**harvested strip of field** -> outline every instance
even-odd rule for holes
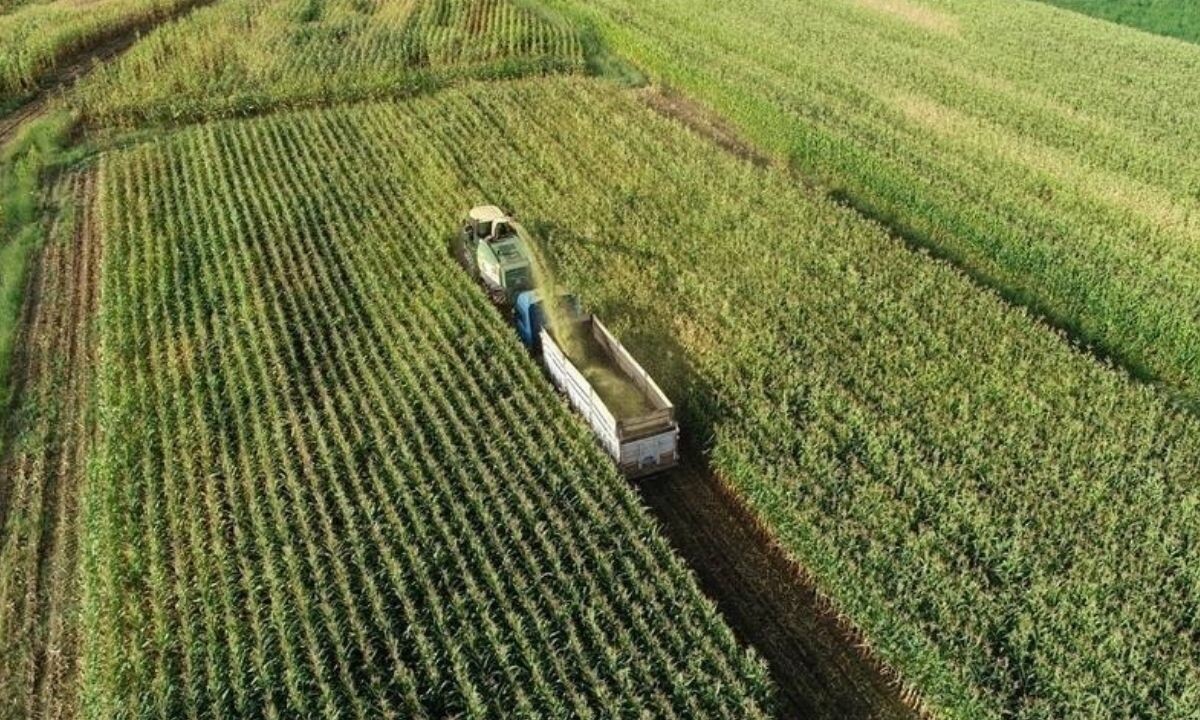
[[[84,508],[83,713],[103,717],[115,714],[216,717],[333,715],[354,717],[561,716],[756,717],[770,691],[763,666],[739,646],[584,427],[553,392],[504,322],[444,251],[465,195],[427,123],[440,124],[469,97],[457,92],[433,103],[299,114],[199,127],[104,157],[100,178],[105,246],[100,324],[99,451]],[[504,102],[513,96],[479,91],[474,100]]]
[[[22,311],[28,304],[26,279],[30,256],[41,244],[48,224],[53,220],[57,211],[53,197],[45,191],[44,185],[67,159],[62,147],[70,126],[69,117],[61,113],[34,120],[0,149],[0,427],[13,395],[9,364],[14,348],[18,346]],[[0,438],[0,457],[6,447]]]
[[[840,720],[899,720],[919,717],[888,674],[876,666],[876,660],[861,652],[860,639],[850,630],[778,547],[764,534],[734,494],[707,470],[701,453],[685,447],[682,466],[668,473],[638,481],[639,493],[661,523],[673,547],[696,571],[704,592],[715,599],[721,614],[743,641],[750,643],[766,659],[777,688],[776,717]]]
[[[784,545],[934,709],[963,716],[1032,718],[1097,715],[1184,717],[1194,714],[1200,671],[1194,611],[1197,579],[1188,547],[1200,528],[1200,493],[1193,482],[1200,463],[1200,426],[1156,392],[1105,366],[942,263],[911,251],[853,213],[802,190],[778,173],[738,161],[606,85],[572,80],[543,80],[453,91],[407,102],[299,115],[317,138],[326,126],[346,127],[340,150],[351,165],[385,164],[395,177],[438,192],[425,197],[430,217],[449,218],[482,197],[516,211],[553,259],[562,286],[577,289],[680,406],[691,436],[713,440],[716,465]],[[379,187],[378,178],[365,174],[355,187]]]
[[[1158,379],[1200,401],[1200,270],[1194,251],[1200,239],[1200,82],[1200,48],[1025,2],[954,2],[950,0],[733,0],[540,0],[592,24],[606,42],[664,84],[673,86],[726,117],[763,151],[786,160],[845,201],[918,244],[950,258],[977,278],[1143,376]]]
[[[0,717],[71,717],[78,696],[76,678],[79,542],[78,508],[94,426],[91,399],[95,344],[94,324],[100,245],[92,230],[93,172],[81,171],[64,176],[53,193],[62,209],[42,252],[29,285],[25,324],[13,370],[20,387],[13,415],[5,428],[5,455],[0,462],[0,633]]]
[[[494,78],[581,70],[584,65],[583,48],[571,27],[551,22],[514,0],[229,0],[147,37],[135,50],[99,72],[82,85],[76,96],[88,124],[103,126],[134,126],[149,122],[166,123],[220,116],[257,114],[273,108],[410,94],[464,78]]]

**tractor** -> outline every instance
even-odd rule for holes
[[[483,284],[493,302],[504,307],[512,307],[517,295],[535,286],[532,251],[521,227],[514,218],[494,205],[476,206],[468,212],[456,237],[452,242],[452,254],[470,275]]]

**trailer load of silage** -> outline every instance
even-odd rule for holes
[[[551,324],[551,334],[568,358],[593,387],[606,406],[618,419],[641,416],[654,412],[655,408],[645,394],[621,368],[591,332],[587,323],[559,321]]]

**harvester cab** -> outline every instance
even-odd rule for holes
[[[519,224],[499,207],[487,205],[475,207],[468,212],[453,249],[460,264],[485,285],[494,302],[511,306],[519,293],[532,288],[534,281],[531,250]]]

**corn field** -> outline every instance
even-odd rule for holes
[[[51,75],[60,64],[74,54],[108,36],[157,16],[165,15],[182,4],[183,0],[97,0],[85,3],[74,0],[56,0],[52,2],[20,3],[7,7],[0,3],[0,111],[36,89],[39,83]]]
[[[430,147],[427,121],[448,120],[470,100],[504,102],[513,96],[479,90],[421,105],[315,112],[199,127],[105,156],[100,170],[100,219],[106,244],[100,317],[99,448],[84,503],[82,712],[89,717],[448,717],[568,716],[757,717],[770,699],[765,669],[735,641],[583,426],[555,395],[505,323],[445,253],[445,239],[469,193],[454,181],[446,146]]]
[[[464,208],[487,201],[515,211],[563,285],[603,318],[678,405],[690,453],[704,456],[757,520],[937,718],[1200,717],[1199,463],[1200,281],[1192,253],[1200,234],[1200,49],[1023,2],[921,0],[224,0],[153,32],[59,100],[79,112],[98,155],[45,189],[60,207],[32,287],[37,312],[14,362],[27,386],[5,432],[0,489],[0,716],[163,717],[764,717],[776,708],[769,669],[736,639],[628,486],[445,246]],[[0,104],[29,90],[76,45],[167,2],[1,2]],[[703,124],[701,101],[767,153],[807,176],[742,161],[660,113],[673,96],[693,124]],[[592,77],[601,52],[616,51],[666,86],[632,90]]]
[[[562,285],[577,289],[681,407],[688,433],[697,442],[711,440],[714,462],[778,538],[931,706],[947,717],[1191,717],[1200,709],[1200,652],[1193,641],[1196,584],[1189,543],[1200,529],[1200,494],[1193,481],[1200,462],[1200,424],[1164,396],[1089,356],[946,264],[920,253],[774,171],[740,163],[601,82],[547,79],[466,88],[408,102],[301,115],[315,139],[327,125],[351,128],[339,148],[350,165],[380,162],[413,187],[439,188],[429,205],[447,219],[481,196],[515,210],[550,254]]]
[[[1086,344],[1095,344],[1140,376],[1161,380],[1200,400],[1200,277],[1193,253],[1200,233],[1200,58],[1200,47],[1101,23],[1037,3],[930,0],[821,0],[799,3],[782,0],[545,0],[592,24],[608,43],[640,64],[657,79],[686,92],[731,120],[757,144],[827,186],[832,194],[885,222],[912,241],[951,259],[1012,300],[1033,309]]]
[[[166,122],[215,116],[253,114],[272,108],[412,94],[465,78],[494,78],[581,70],[584,52],[574,32],[508,0],[228,0],[154,33],[121,59],[101,69],[80,88],[77,99],[89,123],[106,126],[132,126],[147,122]],[[253,38],[252,42],[229,44],[229,37]]]

